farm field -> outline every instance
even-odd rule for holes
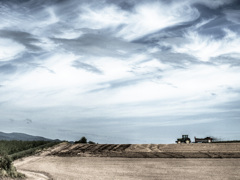
[[[55,179],[59,180],[74,179],[80,179],[85,180],[89,179],[110,180],[125,180],[129,179],[134,180],[145,180],[168,179],[196,179],[194,180],[207,179],[215,180],[224,179],[240,179],[240,159],[234,159],[194,159],[156,158],[117,158],[95,157],[62,157],[46,156],[44,157],[28,157],[25,163],[20,163],[16,162],[15,164],[18,170],[24,170],[19,172],[21,172],[26,174],[30,179]],[[35,171],[37,176],[31,176]]]
[[[117,157],[140,158],[240,158],[240,143],[205,143],[193,144],[195,143],[187,144],[92,144],[94,145],[88,144],[73,144],[75,145],[64,143],[59,146],[60,150],[59,148],[54,150],[49,154],[57,156],[67,156],[96,157]]]
[[[84,179],[121,180],[144,180],[167,179],[192,179],[196,180],[205,179],[240,179],[240,158],[220,158],[217,156],[213,156],[210,158],[182,158],[184,157],[174,158],[172,154],[176,155],[176,152],[183,152],[190,151],[195,153],[195,156],[200,150],[200,154],[204,151],[211,151],[216,153],[221,152],[233,152],[238,154],[240,149],[238,144],[223,145],[209,144],[193,144],[189,146],[181,145],[109,145],[89,145],[77,144],[73,145],[66,143],[62,143],[39,154],[15,161],[14,164],[20,172],[24,173],[28,178],[30,180],[39,179],[37,180],[55,179],[59,180],[72,179]],[[173,158],[158,158],[151,156],[157,151],[166,153]],[[141,158],[128,158],[122,156],[129,153],[135,156],[139,153]],[[143,158],[141,153],[145,153],[152,158]],[[110,153],[115,150],[118,153]],[[115,157],[123,154],[121,157]],[[107,157],[108,154],[113,157]]]

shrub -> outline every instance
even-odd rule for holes
[[[12,154],[29,149],[37,147],[42,145],[47,144],[50,142],[48,141],[18,141],[14,140],[10,141],[0,140],[0,155],[4,154],[8,154],[8,155]]]
[[[16,168],[12,165],[12,161],[10,157],[6,155],[5,155],[1,157],[0,158],[0,177],[4,177],[19,178],[23,178],[26,176],[22,174],[17,172]]]
[[[87,142],[90,144],[97,144],[95,142],[91,141]]]
[[[47,142],[49,143],[45,144],[32,148],[22,151],[15,153],[10,155],[13,160],[19,159],[24,157],[32,155],[39,151],[44,149],[47,148],[51,147],[59,143],[60,142]]]
[[[4,156],[0,158],[0,169],[9,170],[11,167],[12,161],[9,156],[5,155]]]
[[[75,143],[87,143],[87,138],[83,136],[79,141],[75,141]]]
[[[42,149],[50,147],[59,143],[61,142],[59,142],[51,141],[53,142],[45,141],[2,141],[4,140],[0,141],[0,180],[2,177],[19,178],[17,179],[26,177],[22,174],[17,172],[16,168],[13,166],[12,161],[23,157],[31,155],[37,152]]]

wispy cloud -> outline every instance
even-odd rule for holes
[[[189,54],[194,56],[200,60],[203,61],[208,61],[212,58],[227,54],[230,56],[233,54],[238,54],[240,53],[238,48],[237,48],[240,44],[240,40],[238,34],[228,29],[221,29],[223,30],[225,34],[223,38],[219,39],[216,39],[212,38],[214,37],[201,35],[196,32],[192,31],[188,32],[185,36],[188,41],[189,42],[179,47],[176,46],[174,49],[177,52]]]
[[[157,143],[153,136],[161,136],[157,128],[175,133],[172,138],[172,142],[179,133],[193,133],[186,130],[190,127],[200,134],[201,128],[197,129],[194,125],[201,127],[208,126],[206,131],[217,133],[224,128],[224,122],[230,121],[229,126],[234,129],[236,125],[236,120],[239,116],[237,103],[240,99],[239,48],[240,44],[239,4],[238,0],[221,0],[217,1],[199,0],[194,1],[188,0],[178,1],[152,0],[148,1],[138,0],[111,0],[99,1],[87,0],[79,1],[75,0],[63,1],[52,0],[48,1],[38,1],[28,0],[24,1],[0,1],[0,121],[3,127],[2,131],[21,131],[38,134],[45,133],[51,128],[54,132],[48,136],[59,133],[59,128],[54,128],[57,124],[63,125],[72,130],[74,137],[69,133],[65,133],[68,139],[75,138],[79,129],[84,133],[102,135],[99,141],[104,142],[105,137],[110,143],[115,141],[107,136],[118,137],[119,141],[141,143],[141,134]],[[211,128],[215,121],[219,122],[218,131]],[[229,138],[240,137],[240,133],[229,134]],[[9,126],[9,119],[14,119],[14,123]]]

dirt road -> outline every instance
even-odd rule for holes
[[[52,180],[52,179],[51,175],[45,172],[41,172],[37,169],[32,170],[34,169],[25,168],[23,167],[27,164],[29,164],[41,161],[41,159],[45,158],[46,156],[44,155],[40,155],[42,156],[32,156],[19,160],[15,161],[14,164],[17,168],[18,172],[25,174],[27,178],[27,180]]]
[[[53,179],[51,175],[48,173],[44,171],[39,171],[36,167],[35,169],[25,168],[24,169],[25,165],[31,164],[36,162],[40,162],[43,158],[43,162],[45,157],[52,153],[50,152],[61,151],[64,147],[65,149],[68,145],[67,143],[63,143],[48,149],[36,155],[28,157],[14,161],[14,165],[17,168],[18,172],[25,174],[27,178],[27,180],[51,180]]]
[[[28,180],[51,180],[52,178],[44,173],[32,171],[26,170],[18,170],[19,172],[25,174]]]

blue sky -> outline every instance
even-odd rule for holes
[[[178,1],[168,0],[80,0],[14,0],[0,0],[0,131],[9,132],[19,132],[59,139],[76,140],[83,136],[100,143],[174,143],[175,139],[183,134],[188,134],[192,137],[212,136],[224,139],[240,139],[240,8],[239,0],[184,0]]]

